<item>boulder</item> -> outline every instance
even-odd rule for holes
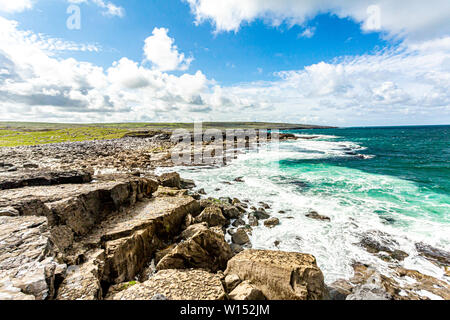
[[[181,179],[178,173],[174,172],[171,173],[166,173],[161,175],[158,179],[158,180],[160,184],[161,185],[165,187],[169,187],[181,189]]]
[[[232,224],[232,226],[237,227],[243,226],[246,225],[245,221],[240,218],[236,219]]]
[[[249,214],[248,218],[249,224],[252,227],[258,226],[259,225],[259,221],[258,220],[254,214]]]
[[[269,228],[272,228],[280,224],[280,222],[278,218],[273,217],[271,218],[270,218],[264,221],[264,225]]]
[[[180,181],[180,187],[183,189],[192,189],[196,187],[196,185],[194,181],[189,179],[185,179],[181,178]]]
[[[316,260],[312,255],[297,253],[275,251],[255,250],[245,250],[231,259],[228,263],[228,265],[224,275],[237,274],[243,281],[247,280],[262,291],[265,297],[270,300],[321,300],[327,296],[323,275],[317,265]]]
[[[195,224],[196,223],[200,223],[204,222],[208,224],[209,227],[219,226],[223,226],[227,224],[228,220],[224,217],[220,208],[212,206],[213,207],[208,207],[202,211],[202,213],[194,219]]]
[[[241,215],[241,213],[239,209],[235,206],[227,204],[224,204],[222,207],[222,211],[224,216],[228,219],[236,219],[240,217]]]
[[[320,215],[317,211],[311,210],[307,215],[306,213],[306,217],[317,220],[324,221],[331,221],[331,218],[328,217],[323,215]]]
[[[242,246],[234,243],[233,242],[230,246],[231,249],[234,255],[235,255],[243,251],[245,249]]]
[[[241,283],[231,292],[230,291],[229,298],[232,300],[252,300],[250,301],[266,300],[266,299],[262,291],[250,283],[250,281],[245,281]]]
[[[226,290],[229,292],[233,291],[242,281],[240,279],[236,274],[229,274],[231,275],[227,275],[224,280]]]
[[[192,224],[181,233],[181,239],[183,240],[187,240],[192,237],[198,232],[201,231],[208,230],[208,226],[207,223],[199,223],[195,224]]]
[[[270,218],[270,215],[268,214],[263,210],[257,210],[252,214],[259,220],[264,220]]]
[[[111,300],[152,300],[157,296],[163,295],[168,300],[225,300],[226,294],[219,276],[203,270],[161,270],[154,277],[143,283],[136,284],[110,297]]]
[[[244,228],[239,228],[233,233],[232,238],[232,242],[239,245],[243,245],[249,243],[250,241],[249,237],[247,233]]]
[[[157,270],[174,269],[200,268],[213,271],[214,272],[225,269],[227,262],[232,257],[232,252],[230,246],[225,241],[223,236],[218,233],[208,229],[209,230],[200,230],[189,239],[179,244],[156,265]]]
[[[346,280],[342,279],[341,279],[334,282],[328,287],[329,295],[329,299],[332,300],[346,300],[347,296],[351,294],[353,289],[353,285]]]

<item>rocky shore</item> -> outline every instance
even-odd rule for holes
[[[280,221],[271,216],[269,204],[254,203],[249,199],[224,198],[216,199],[208,196],[191,181],[182,179],[175,171],[158,176],[154,174],[155,167],[171,167],[170,153],[174,146],[167,132],[153,132],[116,140],[68,143],[49,145],[0,149],[0,244],[0,299],[61,300],[225,300],[240,300],[405,299],[450,298],[450,288],[448,283],[415,271],[397,267],[394,271],[405,281],[396,281],[366,265],[355,262],[353,279],[341,279],[328,287],[314,257],[310,254],[252,249],[249,235],[253,226],[262,225],[268,228],[276,228]],[[446,269],[450,265],[450,254],[422,244],[416,244],[424,256]],[[361,245],[377,254],[384,253],[391,259],[401,259],[403,254],[371,240],[370,235]],[[328,217],[312,211],[308,216],[324,223],[332,223]],[[295,136],[285,135],[282,140],[295,139]]]

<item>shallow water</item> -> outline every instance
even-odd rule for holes
[[[444,271],[418,255],[414,244],[421,241],[448,251],[450,247],[450,126],[438,126],[436,127],[362,128],[290,131],[300,136],[318,136],[312,140],[300,140],[281,143],[279,150],[270,148],[244,154],[227,166],[213,169],[191,168],[176,168],[184,178],[195,179],[198,188],[204,188],[210,197],[228,196],[251,200],[255,205],[260,201],[270,204],[272,215],[280,218],[281,224],[270,230],[262,226],[255,228],[251,240],[254,248],[303,252],[315,255],[328,283],[341,278],[349,278],[353,275],[352,262],[356,261],[375,265],[380,272],[389,273],[388,264],[375,255],[369,253],[358,245],[364,233],[378,230],[384,233],[370,233],[377,240],[387,239],[393,243],[392,248],[404,251],[410,255],[400,265],[444,279]],[[310,219],[304,216],[311,209],[331,218],[331,222],[323,222]],[[233,182],[236,177],[243,177],[244,183]],[[281,241],[277,248],[274,241]],[[280,210],[287,211],[281,215]],[[227,181],[233,184],[223,184]]]

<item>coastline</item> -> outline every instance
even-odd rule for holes
[[[45,226],[43,230],[36,230],[37,233],[48,234],[48,243],[54,247],[47,265],[35,266],[32,258],[29,267],[37,273],[30,279],[11,280],[0,289],[3,294],[16,293],[14,297],[46,299],[113,298],[111,292],[121,298],[155,298],[144,292],[154,293],[169,276],[195,282],[198,277],[210,277],[212,288],[218,289],[213,298],[227,298],[237,288],[228,285],[225,277],[234,278],[233,284],[243,283],[236,298],[259,290],[265,296],[291,298],[284,287],[264,288],[263,284],[269,280],[262,275],[235,274],[234,268],[222,275],[230,261],[245,269],[239,258],[231,258],[243,245],[256,261],[264,260],[272,251],[253,252],[247,239],[252,227],[248,223],[251,216],[253,223],[267,224],[267,228],[277,228],[277,221],[271,217],[270,205],[263,203],[254,209],[242,199],[207,199],[207,195],[191,191],[196,181],[181,180],[176,174],[157,176],[152,173],[158,167],[171,167],[169,155],[172,147],[165,132],[150,138],[130,137],[118,140],[74,143],[10,149],[1,151],[11,162],[2,164],[4,181],[7,176],[10,183],[4,185],[0,201],[3,223],[19,229],[25,218],[31,225]],[[342,279],[326,288],[319,269],[310,280],[320,289],[312,296],[318,298],[344,299],[348,296],[358,299],[382,298],[397,299],[426,299],[414,292],[424,290],[432,292],[428,297],[450,299],[445,294],[449,284],[411,270],[399,269],[395,271],[404,277],[416,279],[415,285],[398,283],[366,265],[355,263],[353,279]],[[184,258],[192,255],[191,249],[182,244],[187,242],[198,245],[200,239],[211,243],[214,250],[206,255],[217,257],[216,263],[210,265],[202,259],[194,261]],[[155,271],[147,255],[154,256],[166,267],[160,271],[195,267],[208,268],[209,273],[164,271],[154,284],[147,275]],[[299,254],[293,258],[299,266],[317,268],[315,260],[308,255]],[[165,231],[153,248],[142,247],[139,243],[148,242],[154,234],[160,233],[161,228]],[[97,204],[82,212],[71,204],[81,201],[86,208],[86,196]],[[150,219],[144,215],[146,206],[163,211]],[[75,286],[82,288],[77,298],[73,288],[67,286],[71,280],[81,279]],[[108,194],[112,208],[107,207],[98,194]],[[327,220],[317,212],[311,214],[312,219]],[[50,277],[40,271],[42,267],[53,270]],[[280,253],[274,261],[282,261],[288,253]],[[199,246],[197,253],[205,254],[205,247]],[[92,221],[86,226],[85,217]],[[131,220],[129,212],[136,212]],[[424,250],[433,253],[433,247]],[[106,216],[102,210],[111,211]],[[92,278],[93,271],[99,276]],[[91,283],[99,284],[92,289]],[[111,213],[111,220],[105,219]],[[140,280],[133,280],[139,274]],[[12,271],[15,265],[9,265]],[[131,251],[133,258],[128,258]]]

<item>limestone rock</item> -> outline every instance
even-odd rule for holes
[[[393,297],[388,293],[383,285],[383,280],[379,274],[375,273],[369,278],[367,282],[353,289],[351,294],[347,296],[346,300],[391,300]]]
[[[263,210],[258,210],[253,213],[253,215],[259,220],[264,220],[270,218],[270,215],[268,214]]]
[[[200,268],[210,270],[214,272],[225,269],[227,262],[232,257],[232,252],[230,246],[225,242],[224,237],[209,229],[207,230],[201,230],[189,239],[177,245],[170,254],[166,255],[157,265],[157,270],[174,269]]]
[[[202,213],[194,219],[195,224],[196,223],[200,223],[205,222],[207,223],[209,227],[222,226],[226,225],[228,221],[223,215],[221,210],[217,207],[206,207],[208,208],[204,209]]]
[[[250,241],[249,237],[247,233],[244,228],[238,228],[234,234],[233,232],[232,239],[233,243],[240,245],[243,245],[249,243]]]
[[[227,275],[224,280],[225,286],[228,292],[230,292],[234,290],[242,281],[240,279],[238,275],[234,274],[229,274],[231,275]]]
[[[161,185],[165,187],[169,187],[181,189],[181,180],[179,174],[175,172],[171,172],[173,173],[166,173],[161,175],[158,179]]]
[[[205,223],[197,223],[199,224],[195,224],[191,225],[187,228],[181,233],[181,239],[186,240],[190,238],[200,231],[206,230],[208,229],[208,225]]]
[[[97,300],[102,298],[102,288],[99,280],[101,277],[102,268],[104,257],[104,250],[98,250],[90,255],[89,260],[80,265],[70,266],[67,270],[67,274],[58,291],[56,299],[59,300]]]
[[[180,187],[184,189],[192,189],[196,187],[196,185],[194,181],[189,179],[182,179],[181,177],[180,182]]]
[[[241,214],[237,207],[234,206],[229,204],[225,204],[222,208],[223,215],[228,219],[236,219],[240,217],[241,215]]]
[[[53,297],[55,289],[53,284],[55,279],[55,272],[59,265],[54,256],[52,244],[49,238],[48,225],[45,217],[0,217],[0,278],[5,283],[11,283],[4,287],[6,292],[0,291],[0,295],[8,299],[8,295],[20,292],[26,295],[32,295],[38,300],[42,300]]]
[[[202,270],[162,270],[149,280],[143,283],[132,286],[126,290],[120,292],[111,297],[112,300],[151,300],[157,295],[162,295],[169,300],[224,300],[226,296],[224,289],[219,276]]]
[[[435,248],[424,243],[416,243],[415,245],[418,252],[423,256],[435,263],[442,266],[450,266],[450,252]]]
[[[264,221],[264,225],[269,228],[272,228],[280,224],[280,222],[278,218],[277,218],[271,217],[273,218],[270,218]]]
[[[19,188],[30,186],[44,186],[64,184],[78,184],[90,182],[92,179],[93,172],[88,170],[84,171],[56,171],[38,170],[40,171],[10,173],[0,175],[0,190]]]
[[[253,301],[262,300],[266,300],[264,295],[263,292],[250,283],[250,281],[245,281],[241,283],[229,294],[229,298],[232,300],[249,300]]]
[[[328,217],[323,215],[321,215],[316,211],[312,210],[311,209],[307,215],[306,213],[306,217],[317,220],[324,221],[330,221],[332,220]]]
[[[315,259],[312,255],[297,253],[275,251],[255,250],[245,250],[234,257],[229,261],[225,274],[237,274],[241,280],[248,280],[254,285],[261,290],[266,298],[270,300],[321,300],[327,296],[322,272],[318,267]]]

